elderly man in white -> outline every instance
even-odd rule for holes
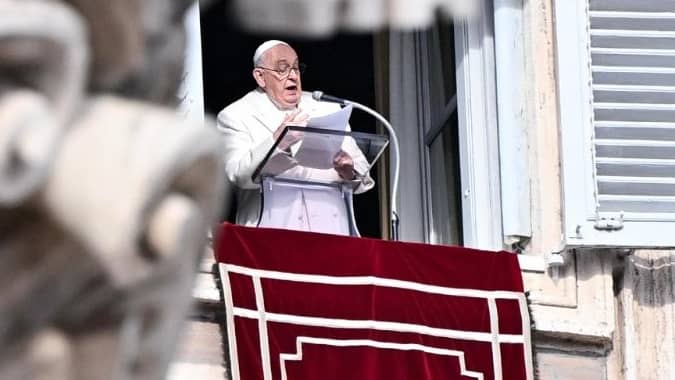
[[[306,126],[308,119],[338,111],[339,105],[315,101],[309,92],[302,92],[301,73],[303,68],[294,49],[283,41],[271,40],[263,43],[255,50],[253,75],[258,87],[225,108],[218,115],[218,127],[225,137],[225,157],[227,177],[236,187],[237,212],[236,223],[251,226],[257,225],[261,216],[261,202],[260,185],[252,181],[253,173],[287,125]],[[309,187],[282,190],[275,193],[275,208],[264,211],[272,214],[263,217],[263,226],[339,234],[350,234],[348,215],[343,198],[339,192]],[[358,181],[354,193],[364,192],[374,187],[374,182],[367,172],[368,162],[352,138],[345,138],[341,151],[334,156],[332,169],[314,169],[301,166],[293,159],[288,146],[278,146],[271,159],[281,163],[281,175],[287,178],[328,183]]]

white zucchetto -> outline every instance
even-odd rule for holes
[[[287,43],[283,41],[277,40],[268,40],[259,45],[257,49],[256,48],[253,58],[253,60],[254,66],[258,60],[265,52],[275,46],[280,45],[285,45],[290,47],[291,46]]]

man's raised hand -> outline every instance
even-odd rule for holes
[[[288,126],[306,127],[309,117],[309,115],[303,112],[299,108],[287,114],[279,127],[275,131],[273,135],[275,140],[280,136],[284,129]],[[284,138],[279,144],[278,149],[286,150],[293,144],[302,139],[302,132],[296,131],[288,131]]]

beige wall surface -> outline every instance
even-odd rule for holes
[[[529,291],[535,330],[533,334],[537,376],[542,379],[675,379],[675,315],[674,296],[675,260],[673,251],[626,251],[602,249],[585,249],[564,252],[564,266],[524,270],[523,275],[526,287]],[[524,52],[527,58],[525,67],[531,79],[527,84],[527,111],[532,205],[533,238],[524,253],[544,262],[550,253],[557,250],[561,237],[560,163],[558,133],[563,126],[559,125],[557,97],[553,0],[523,0]]]

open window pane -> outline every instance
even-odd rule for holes
[[[454,155],[458,148],[456,117],[452,117],[445,125],[440,135],[434,140],[429,149],[431,206],[430,208],[431,222],[430,239],[433,244],[461,244],[461,231],[460,226],[461,216],[457,189],[459,188],[459,171],[456,166],[457,160]]]

